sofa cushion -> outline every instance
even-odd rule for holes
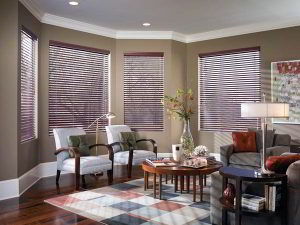
[[[291,138],[292,137],[288,134],[275,134],[274,139],[274,146],[290,146]]]
[[[269,156],[266,162],[266,166],[268,170],[276,172],[276,173],[285,174],[289,166],[293,163],[299,160],[300,160],[300,155],[299,154],[295,155],[290,155],[274,156]]]
[[[79,149],[80,155],[81,156],[88,156],[90,155],[89,146],[87,140],[86,135],[73,135],[68,137],[68,146],[71,147],[75,147]],[[69,152],[70,156],[70,157],[74,157],[74,155],[72,151]]]
[[[131,146],[134,150],[137,149],[136,137],[136,133],[134,132],[120,132],[120,136],[121,142],[124,142],[121,145],[121,150],[124,151],[128,151],[130,148]]]
[[[236,152],[254,152],[258,151],[256,149],[255,132],[232,132],[233,146],[233,151]]]
[[[262,140],[262,130],[258,129],[260,130],[253,128],[248,128],[248,131],[251,131],[256,132],[256,141],[257,151],[259,152],[261,151],[263,147]],[[274,140],[275,130],[268,130],[267,129],[266,148],[272,147],[274,142]]]
[[[236,153],[232,154],[229,160],[230,165],[232,164],[234,165],[245,166],[260,167],[260,153],[254,152],[246,152],[244,153]]]
[[[80,157],[80,175],[97,173],[104,171],[111,170],[112,168],[112,162],[108,158],[101,156],[88,156],[84,157]],[[61,170],[70,172],[75,173],[75,158],[70,158],[65,160],[64,159]]]
[[[156,157],[156,155],[154,152],[145,150],[134,150],[133,153],[133,159],[132,164],[135,165],[139,165],[148,158]],[[129,155],[129,151],[121,151],[114,154],[114,162],[127,165],[128,163]]]

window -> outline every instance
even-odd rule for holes
[[[90,48],[53,41],[50,41],[49,52],[49,133],[52,134],[53,128],[68,127],[78,127],[83,128],[88,132],[95,132],[95,127],[87,128],[90,124],[101,115],[108,113],[109,107],[109,82],[110,60],[110,55],[109,51]],[[109,122],[105,119],[98,122],[102,131]]]
[[[163,53],[126,53],[124,56],[124,123],[134,129],[139,130],[162,131],[164,128],[163,114],[164,108],[161,102],[164,96],[164,58]]]
[[[21,54],[20,52],[21,58],[21,104],[20,115],[21,121],[20,128],[21,143],[38,138],[37,137],[37,68],[38,52],[37,41],[37,37],[25,28],[23,27],[21,31]]]
[[[261,97],[261,85],[260,62],[260,49],[258,48],[251,48],[199,55],[198,62],[198,75],[199,100],[198,104],[199,108],[199,129],[205,131],[228,131],[243,130],[249,127],[258,127],[260,124],[258,119],[241,118],[240,107],[242,102],[260,101]]]

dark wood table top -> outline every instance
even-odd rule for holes
[[[186,176],[201,175],[210,174],[214,172],[219,170],[222,166],[222,164],[221,162],[217,162],[217,163],[213,165],[209,165],[201,168],[195,169],[197,168],[192,168],[181,166],[163,166],[155,167],[145,161],[144,161],[141,166],[142,166],[142,169],[147,172],[159,174],[175,175],[182,176]]]
[[[230,178],[236,179],[237,178],[241,179],[245,181],[265,182],[272,182],[281,180],[286,177],[286,174],[270,174],[266,175],[264,174],[260,175],[256,175],[255,170],[245,169],[230,167],[221,167],[219,171],[221,175],[225,177]]]

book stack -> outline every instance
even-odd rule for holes
[[[265,198],[258,196],[247,194],[242,194],[242,199],[241,203],[242,207],[243,208],[256,211],[260,211],[264,209],[265,207]],[[234,199],[234,204],[236,204],[236,199]]]
[[[265,188],[266,208],[265,206],[266,210],[269,210],[274,212],[279,206],[281,198],[281,184],[279,183],[274,183],[270,184],[266,184],[265,187]]]
[[[175,166],[179,165],[175,162],[174,162],[169,158],[159,157],[155,157],[157,158],[150,158],[146,159],[146,162],[155,167],[170,166]]]

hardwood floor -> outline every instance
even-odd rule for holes
[[[25,224],[30,225],[37,225],[41,224],[46,225],[54,225],[73,224],[86,225],[101,224],[70,212],[66,211],[45,203],[43,200],[57,196],[71,193],[75,191],[75,179],[73,174],[66,174],[61,176],[59,189],[55,186],[55,177],[44,178],[40,180],[29,189],[20,197],[2,201],[0,201],[0,224],[6,224],[21,225]],[[106,186],[108,185],[106,173],[96,181],[93,177],[86,176],[87,189],[93,189]],[[126,166],[116,166],[114,170],[114,183],[120,183],[128,181]],[[134,167],[132,171],[132,179],[143,178],[143,171],[138,167]]]

